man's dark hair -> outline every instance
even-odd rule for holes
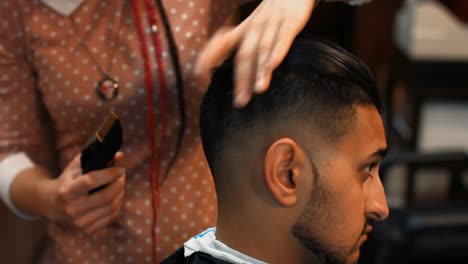
[[[246,107],[238,109],[233,106],[233,62],[232,58],[225,61],[213,74],[211,83],[201,105],[200,122],[201,135],[204,151],[211,169],[216,180],[216,169],[230,169],[216,164],[231,148],[242,148],[243,144],[251,144],[252,140],[274,140],[274,137],[288,136],[286,131],[304,130],[306,126],[312,127],[328,140],[336,139],[344,135],[354,119],[356,105],[374,106],[380,113],[381,107],[375,81],[368,67],[356,57],[337,45],[328,41],[308,38],[310,39],[296,39],[286,57],[279,67],[274,71],[269,89],[263,94],[254,96]],[[250,153],[245,153],[245,159],[249,157]]]

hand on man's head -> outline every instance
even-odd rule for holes
[[[263,93],[268,89],[273,70],[279,65],[286,55],[294,39],[304,27],[308,20],[317,0],[295,0],[293,5],[290,1],[278,0],[264,0],[249,17],[236,27],[225,27],[218,30],[200,53],[196,64],[195,71],[201,87],[205,88],[208,84],[212,70],[237,49],[235,57],[235,94],[233,103],[237,107],[244,107],[250,100],[253,94]]]

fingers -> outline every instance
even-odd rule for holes
[[[214,68],[218,66],[231,54],[233,49],[237,46],[241,35],[240,33],[243,28],[224,27],[217,31],[214,35],[199,54],[196,62],[195,69],[195,75],[197,79],[199,87],[206,88],[209,82],[211,76],[211,72]]]
[[[61,198],[65,201],[71,201],[77,199],[82,196],[87,195],[89,191],[101,186],[108,184],[120,177],[125,176],[125,170],[122,168],[113,167],[100,170],[92,171],[73,180],[66,183],[61,187],[59,191]]]
[[[263,2],[247,20],[243,22],[247,24],[243,33],[236,56],[235,61],[234,97],[234,106],[240,108],[245,106],[250,100],[256,88],[257,76],[259,73],[259,65],[262,65],[268,57],[271,50],[272,44],[275,38],[279,19],[272,14],[277,7],[277,1],[272,4],[264,4],[267,2]]]
[[[243,107],[248,103],[254,93],[263,93],[268,89],[274,69],[279,65],[286,55],[294,39],[307,23],[315,4],[315,0],[296,0],[294,5],[282,0],[264,0],[246,20],[236,27],[219,31],[210,41],[200,54],[196,66],[197,76],[205,78],[201,87],[206,87],[212,70],[215,66],[220,64],[235,48],[239,47],[235,60],[234,98],[233,103],[235,107]]]
[[[218,29],[214,35],[208,41],[200,52],[197,58],[194,69],[195,76],[202,88],[205,88],[209,81],[211,75],[211,71],[220,65],[227,57],[231,55],[233,51],[238,45],[246,29],[249,25],[250,18],[248,18],[240,24],[236,26],[225,26]],[[253,16],[258,12],[258,8],[250,15]]]
[[[256,77],[255,92],[258,94],[264,93],[268,88],[270,84],[273,72],[281,63],[284,59],[286,55],[292,44],[294,38],[294,34],[288,38],[286,33],[287,33],[289,29],[287,23],[281,23],[276,32],[276,35],[272,37],[272,39],[265,41],[270,41],[271,44],[269,56],[263,60],[258,64],[258,73]],[[282,41],[274,41],[279,37],[277,36],[282,36]],[[269,38],[272,36],[267,36],[265,37]]]
[[[87,195],[83,196],[78,199],[74,200],[67,205],[66,210],[69,215],[75,218],[84,214],[89,211],[99,208],[108,206],[108,205],[114,203],[115,199],[120,193],[125,191],[125,177],[120,177],[105,188],[91,195]]]
[[[283,16],[279,13],[270,23],[270,30],[266,31],[261,45],[265,47],[269,52],[267,57],[261,56],[259,60],[255,91],[257,93],[263,93],[268,89],[272,76],[273,71],[279,66],[286,56],[295,38],[306,24],[310,16],[315,5],[315,0],[298,0],[295,6],[288,5],[284,7],[285,1],[270,2],[277,5],[273,6],[275,10],[282,10],[286,9]]]
[[[126,168],[127,166],[127,164],[125,164],[124,153],[119,151],[119,153],[118,151],[114,157],[113,163],[114,167],[119,167]]]
[[[275,18],[270,22],[273,26],[268,27],[264,33],[262,38],[258,45],[258,62],[256,67],[257,71],[255,77],[254,92],[258,94],[265,92],[270,82],[272,72],[279,64],[276,65],[272,64],[271,57],[276,55],[274,52],[276,46],[278,46],[280,41],[278,40],[280,28],[284,27],[282,18]]]
[[[125,177],[119,177],[102,190],[91,195],[85,195],[75,200],[66,203],[65,210],[67,216],[71,222],[85,231],[85,232],[90,233],[94,232],[104,227],[115,219],[119,214],[125,194]]]
[[[80,158],[81,158],[81,154],[77,154],[73,159],[66,167],[64,170],[64,176],[68,179],[74,179],[81,175],[82,173],[81,167],[81,163]]]
[[[110,215],[102,217],[95,221],[84,229],[85,232],[89,234],[91,234],[107,226],[111,223],[112,223],[114,219],[118,216],[118,212],[115,212]]]
[[[125,194],[125,180],[126,182],[125,170],[122,166],[124,156],[122,152],[117,152],[114,158],[115,164],[120,167],[113,167],[100,170],[92,171],[84,175],[81,174],[80,161],[80,155],[76,156],[56,181],[55,194],[58,206],[56,210],[58,216],[56,220],[61,222],[70,223],[79,227],[88,232],[93,232],[103,227],[112,221],[118,216]],[[92,194],[87,194],[92,190],[105,185],[106,187]]]
[[[272,55],[273,51],[280,41],[278,40],[279,36],[279,29],[284,26],[282,17],[275,17],[270,18],[269,25],[265,30],[263,34],[262,38],[258,44],[258,59],[256,67],[257,71],[256,71],[254,87],[254,92],[258,94],[265,92],[268,85],[270,81],[268,77],[278,65],[274,66],[269,63]]]
[[[122,161],[124,156],[124,153],[120,151],[118,151],[115,156],[114,159],[116,162]]]
[[[88,212],[77,218],[74,222],[78,227],[82,228],[85,232],[89,234],[103,228],[109,224],[117,218],[119,214],[124,196],[125,196],[125,192],[121,191],[113,201],[113,202],[106,206],[100,207]]]
[[[236,107],[241,107],[245,106],[250,99],[252,95],[257,62],[258,44],[262,36],[262,33],[259,28],[250,34],[248,38],[242,40],[238,51],[235,57],[235,63],[234,84],[235,84],[234,91],[234,102],[233,102]]]

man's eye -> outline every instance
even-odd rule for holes
[[[365,169],[364,171],[370,174],[371,174],[372,171],[376,168],[378,164],[377,162],[372,162],[374,163],[369,164]]]

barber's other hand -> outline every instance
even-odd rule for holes
[[[115,162],[116,166],[100,170],[92,171],[83,175],[81,174],[80,159],[80,155],[76,156],[65,169],[53,185],[50,191],[54,206],[53,214],[48,217],[53,220],[61,222],[65,222],[76,226],[89,234],[102,229],[118,217],[122,204],[125,193],[125,182],[126,178],[124,168],[118,166],[123,157],[123,153],[118,152],[115,157]],[[90,194],[87,192],[104,185],[108,185],[104,188],[97,192]]]
[[[207,87],[212,69],[220,64],[238,47],[235,57],[234,104],[237,107],[243,107],[248,103],[254,93],[264,93],[269,86],[273,70],[280,64],[286,55],[294,39],[306,24],[312,12],[316,0],[296,0],[292,1],[278,0],[263,0],[251,15],[236,27],[224,27],[217,31],[200,53],[196,64],[195,71],[201,87]]]

